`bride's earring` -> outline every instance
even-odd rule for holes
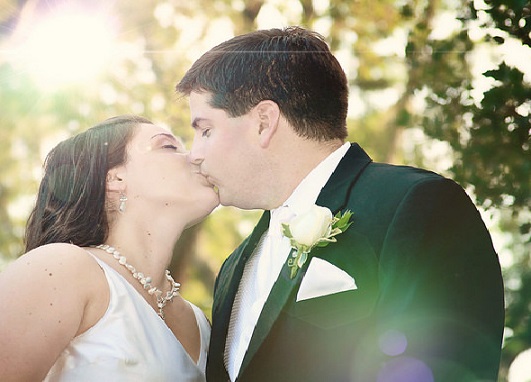
[[[128,200],[125,194],[121,194],[119,201],[119,212],[122,213],[125,211],[126,207],[126,201]]]

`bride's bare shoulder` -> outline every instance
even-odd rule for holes
[[[108,289],[103,272],[94,258],[82,248],[69,244],[48,244],[35,249],[23,255],[6,267],[0,274],[0,300],[4,311],[0,317],[0,350],[0,370],[0,379],[10,379],[10,376],[17,376],[25,380],[41,380],[60,354],[74,337],[98,320],[105,308],[106,301],[104,297]],[[21,370],[25,370],[24,378],[20,377]]]
[[[99,266],[92,256],[84,249],[72,244],[64,243],[53,243],[38,247],[28,252],[20,257],[7,267],[5,271],[10,272],[22,272],[26,273],[41,272],[44,274],[48,271],[48,277],[53,277],[52,270],[61,273],[73,273],[74,275],[79,272],[98,272]]]

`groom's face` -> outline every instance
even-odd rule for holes
[[[199,166],[201,173],[207,177],[208,181],[218,189],[221,204],[234,206],[245,209],[260,208],[256,195],[258,178],[260,174],[260,148],[258,142],[260,121],[253,110],[243,116],[231,117],[223,110],[214,108],[208,103],[212,94],[205,92],[191,92],[190,97],[190,106],[192,125],[195,131],[194,138],[190,153],[192,163]]]

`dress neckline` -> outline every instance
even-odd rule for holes
[[[151,315],[155,317],[157,321],[165,327],[189,359],[195,366],[199,367],[204,350],[202,338],[204,334],[199,321],[198,313],[193,305],[187,300],[183,299],[192,309],[197,327],[199,331],[200,353],[196,362],[166,323],[165,321],[161,319],[153,308],[139,292],[126,278],[106,262],[98,257],[88,250],[85,249],[98,263],[109,269],[120,278],[121,281],[126,284],[127,288],[133,291],[135,296],[147,307]]]

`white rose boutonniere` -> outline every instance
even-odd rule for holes
[[[335,236],[345,231],[352,223],[350,219],[353,213],[348,210],[342,214],[339,211],[334,217],[328,208],[314,205],[304,213],[298,215],[289,222],[282,224],[284,236],[290,239],[291,246],[296,251],[292,251],[287,263],[290,268],[290,277],[294,278],[300,268],[304,265],[311,250],[315,247],[323,247],[332,242],[337,242]]]

